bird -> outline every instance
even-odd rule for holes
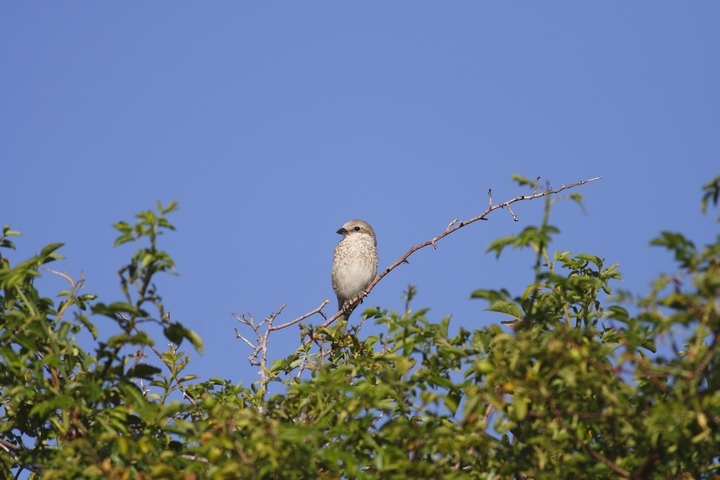
[[[333,289],[338,299],[338,310],[342,310],[346,302],[354,298],[368,287],[376,277],[378,265],[378,259],[376,235],[372,227],[366,221],[355,219],[347,222],[336,232],[343,236],[334,251],[331,279]],[[340,321],[347,321],[352,311],[357,305],[353,305],[352,309],[340,317]],[[341,322],[341,330],[344,331],[344,324]]]

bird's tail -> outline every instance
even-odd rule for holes
[[[344,334],[346,330],[349,318],[352,313],[357,306],[357,303],[349,308],[347,312],[339,317],[338,318],[338,331],[340,334]],[[338,311],[342,310],[345,305],[345,303],[338,298]]]

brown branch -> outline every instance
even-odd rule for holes
[[[654,467],[662,458],[662,453],[656,448],[652,448],[648,453],[642,465],[638,469],[637,471],[632,474],[631,479],[636,480],[644,480],[652,477],[652,472]]]
[[[443,232],[431,239],[410,248],[405,254],[379,274],[364,291],[359,294],[354,298],[347,302],[345,307],[329,318],[321,326],[326,327],[334,322],[342,315],[346,313],[350,310],[349,306],[355,307],[375,286],[383,278],[393,270],[404,263],[409,263],[408,258],[417,251],[428,246],[437,247],[436,243],[443,238],[466,226],[481,220],[487,220],[487,216],[494,211],[503,208],[507,208],[511,213],[515,221],[518,221],[517,217],[510,208],[511,204],[523,201],[531,200],[556,194],[568,189],[583,185],[603,178],[599,176],[585,180],[562,186],[556,189],[549,189],[538,193],[536,188],[532,195],[521,195],[500,204],[492,205],[492,196],[491,191],[487,191],[490,198],[490,206],[482,213],[472,218],[457,223],[457,220],[453,220]]]
[[[0,439],[0,449],[4,450],[5,452],[9,454],[10,454],[14,459],[16,455],[14,451],[21,450],[21,447],[12,443],[9,442],[1,438]]]
[[[317,313],[320,313],[325,306],[329,303],[329,300],[324,300],[319,307],[293,320],[280,325],[270,327],[270,331],[283,329],[295,324]]]

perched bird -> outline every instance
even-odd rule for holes
[[[342,309],[346,302],[354,298],[367,287],[376,277],[378,265],[377,243],[375,233],[369,224],[361,220],[349,220],[336,233],[343,235],[343,239],[339,242],[334,251],[332,271],[332,285],[338,300],[338,310]],[[352,310],[339,319],[347,321],[352,311]]]

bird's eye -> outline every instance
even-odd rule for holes
[[[356,231],[360,231],[361,228],[359,226],[355,226],[357,227],[354,227],[355,232]]]

